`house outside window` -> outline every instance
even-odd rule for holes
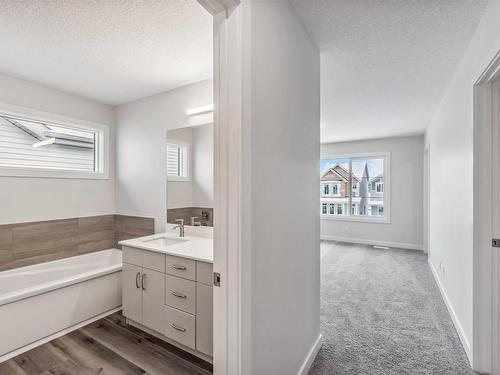
[[[339,204],[338,206],[337,204],[337,215],[342,215],[343,213],[343,205]]]
[[[386,153],[367,155],[355,155],[339,158],[322,158],[320,166],[320,178],[322,186],[326,184],[330,185],[328,196],[321,196],[321,202],[335,206],[334,210],[329,209],[328,213],[322,212],[322,218],[362,221],[390,222],[389,211],[389,188],[388,190],[390,154]]]

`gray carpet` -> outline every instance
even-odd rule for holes
[[[321,247],[322,288],[321,293],[321,328],[323,335],[323,344],[309,374],[429,374],[450,375],[473,374],[463,348],[430,270],[424,252],[397,249],[379,250],[370,247],[332,242],[322,242]]]

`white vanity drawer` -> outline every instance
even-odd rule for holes
[[[124,263],[140,266],[154,270],[165,273],[165,254],[158,253],[153,251],[143,250],[131,247],[123,246],[122,253]]]
[[[205,284],[211,286],[213,281],[213,267],[211,263],[197,261],[196,268],[197,266],[197,273],[196,278],[197,282]]]
[[[166,260],[166,273],[175,276],[195,281],[196,279],[196,261],[189,259],[184,258],[170,255],[167,255]]]
[[[166,286],[165,291],[165,301],[167,305],[192,314],[196,314],[196,282],[173,276],[167,275],[165,281]]]
[[[195,349],[195,339],[196,335],[195,330],[195,317],[192,315],[170,307],[164,306],[166,317],[166,321],[167,323],[164,335],[190,348]]]

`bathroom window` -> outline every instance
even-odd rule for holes
[[[167,176],[168,180],[187,181],[189,180],[189,144],[184,142],[180,142],[168,140],[167,145]]]
[[[324,196],[320,197],[321,202],[329,203],[335,201],[335,212],[322,213],[322,219],[334,219],[358,221],[390,223],[389,210],[390,194],[389,190],[390,154],[388,153],[361,155],[352,155],[345,157],[326,157],[321,160],[320,167],[320,182],[323,186],[328,183],[332,186],[330,190],[332,194],[328,197]]]
[[[107,144],[108,128],[102,125],[84,122],[85,121],[58,118],[54,115],[40,114],[38,116],[31,113],[24,115],[0,112],[0,175],[5,176],[49,177],[66,178],[108,178],[106,157],[107,153]]]

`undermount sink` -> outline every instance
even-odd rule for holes
[[[168,237],[162,237],[158,238],[146,240],[142,242],[154,245],[165,246],[163,247],[179,244],[187,241],[188,240]]]

